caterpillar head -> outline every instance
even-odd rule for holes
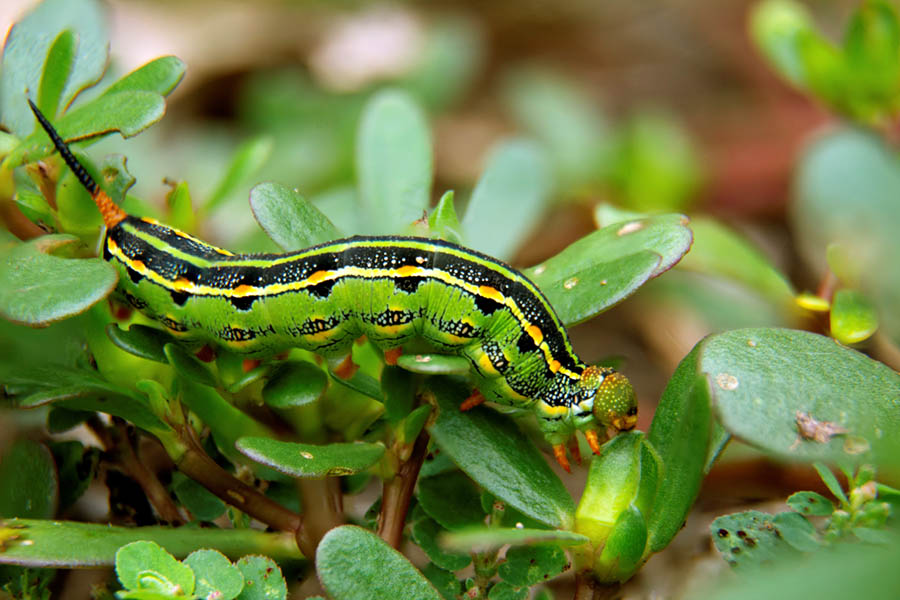
[[[625,431],[633,429],[637,422],[637,402],[634,390],[627,378],[609,367],[588,366],[582,374],[580,384],[585,390],[594,392],[593,407],[592,411],[596,422],[602,426],[614,428],[618,431]]]

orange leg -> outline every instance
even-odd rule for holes
[[[345,380],[350,379],[355,374],[359,367],[353,361],[351,355],[348,354],[342,362],[333,369],[333,373],[338,377]]]
[[[120,303],[110,299],[109,304],[114,319],[121,321],[127,320],[131,317],[133,310],[130,306]]]
[[[212,347],[208,345],[203,345],[195,354],[196,357],[203,362],[208,363],[214,361],[216,357],[215,352]]]
[[[257,359],[245,359],[242,363],[242,369],[244,373],[247,373],[259,366],[261,364],[261,360]]]
[[[554,455],[557,461],[560,465],[566,472],[571,473],[571,470],[566,452],[566,448],[564,444],[554,444],[553,449]]]
[[[402,348],[400,347],[389,349],[384,351],[384,360],[387,365],[396,366],[398,358],[402,355]]]
[[[582,459],[579,446],[577,437],[573,435],[569,442],[569,451],[574,459],[576,464],[580,466],[582,463]]]
[[[597,430],[586,430],[584,434],[591,449],[594,454],[599,455],[601,452],[601,444]]]
[[[476,389],[460,406],[460,411],[467,411],[485,402],[486,400],[482,394]]]

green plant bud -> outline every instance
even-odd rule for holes
[[[574,531],[590,538],[590,546],[576,553],[576,563],[582,568],[592,568],[597,579],[603,582],[623,581],[632,575],[644,557],[647,538],[646,520],[656,494],[660,465],[658,456],[641,431],[619,435],[606,444],[601,455],[592,461],[585,490],[576,511]]]
[[[593,570],[595,578],[599,581],[607,583],[617,581],[625,581],[634,573],[643,561],[644,550],[647,542],[647,522],[639,509],[632,504],[627,507],[620,515],[611,531],[603,549],[595,560]]]

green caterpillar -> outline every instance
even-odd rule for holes
[[[585,365],[575,354],[563,325],[539,289],[522,274],[495,259],[448,242],[415,237],[352,237],[285,254],[239,255],[220,249],[154,220],[128,215],[112,202],[77,160],[44,116],[32,103],[31,107],[66,163],[95,200],[107,227],[102,256],[119,270],[118,295],[148,317],[156,320],[178,337],[210,343],[251,356],[268,356],[296,346],[327,356],[346,355],[355,339],[365,336],[380,348],[393,351],[415,338],[422,338],[441,351],[468,359],[477,391],[463,406],[470,407],[485,399],[511,407],[533,410],[561,465],[568,470],[565,442],[578,430],[583,431],[594,453],[600,452],[600,429],[628,430],[635,426],[637,409],[633,389],[625,377],[609,368]]]

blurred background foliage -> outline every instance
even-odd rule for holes
[[[160,54],[178,55],[188,66],[186,77],[169,99],[166,118],[136,138],[107,137],[93,145],[91,155],[125,154],[136,183],[130,191],[164,215],[175,184],[186,181],[200,215],[199,235],[235,250],[277,251],[254,223],[247,202],[250,188],[259,181],[277,181],[302,192],[348,234],[366,231],[355,210],[355,141],[363,107],[370,95],[386,87],[406,89],[424,108],[434,138],[434,203],[445,190],[454,190],[458,212],[468,203],[479,174],[501,144],[518,139],[535,155],[551,202],[525,242],[505,256],[518,268],[536,265],[582,235],[636,212],[684,212],[692,217],[694,248],[672,273],[645,286],[633,299],[572,331],[575,346],[589,359],[614,354],[628,357],[624,368],[643,400],[658,398],[674,367],[705,334],[743,327],[780,326],[826,331],[896,369],[900,364],[900,169],[896,112],[900,107],[900,33],[891,3],[825,0],[814,3],[686,0],[614,2],[573,1],[512,3],[447,0],[426,2],[160,1],[114,0],[106,23],[112,51],[109,82]],[[706,527],[714,515],[783,498],[798,489],[826,491],[811,467],[778,462],[744,446],[733,445],[707,479],[688,529],[629,586],[689,596],[695,574],[705,578],[725,565],[712,550]],[[0,29],[4,30],[32,4],[23,0],[5,0],[0,8]],[[647,429],[654,406],[642,405],[640,429]],[[15,335],[15,326],[0,320],[0,339]],[[4,219],[17,218],[5,205]]]

